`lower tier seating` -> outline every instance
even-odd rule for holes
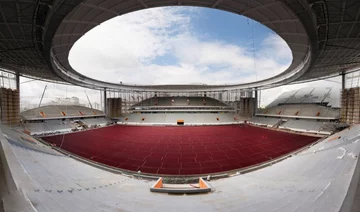
[[[192,125],[214,124],[229,123],[234,123],[238,122],[238,115],[231,113],[167,113],[141,114],[137,114],[128,114],[125,116],[120,118],[120,121],[124,123],[137,124],[159,124],[176,125],[178,120],[184,120],[185,125],[189,124]]]

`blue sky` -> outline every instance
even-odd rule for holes
[[[255,50],[255,54],[258,51],[259,45],[268,35],[273,33],[270,29],[255,21],[246,17],[231,13],[215,9],[203,8],[196,8],[196,11],[192,10],[188,10],[185,8],[182,14],[192,17],[190,25],[192,34],[202,40],[211,42],[214,41],[220,41],[248,48],[250,54],[254,53],[253,46]],[[159,64],[175,64],[177,61],[173,54],[170,53],[164,56],[155,58],[154,63]],[[175,24],[172,28],[176,27]]]
[[[258,44],[267,37],[269,33],[273,33],[270,29],[255,21],[244,16],[223,11],[215,9],[199,8],[200,11],[196,18],[194,18],[192,24],[196,35],[201,36],[206,33],[212,39],[224,40],[225,41],[237,45],[244,46],[248,45],[252,47],[252,42],[254,37],[255,43],[255,48],[258,48]]]

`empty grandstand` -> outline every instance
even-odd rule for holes
[[[105,115],[103,111],[98,110],[76,105],[47,105],[49,106],[44,106],[28,110],[21,113],[21,118],[28,121],[42,119],[42,120],[49,119],[55,119],[71,117],[74,118],[95,117],[104,117]]]
[[[209,109],[213,108],[220,109],[229,109],[229,106],[220,101],[213,98],[207,97],[206,96],[202,97],[195,97],[191,96],[187,97],[185,96],[181,97],[181,96],[159,97],[155,96],[155,97],[150,98],[132,106],[133,111],[134,110],[143,110],[147,108],[168,108],[170,107],[175,108],[179,107],[183,109],[184,110],[191,110],[191,109],[200,107],[204,109]]]
[[[239,123],[239,117],[234,108],[216,99],[208,97],[197,97],[187,96],[159,97],[155,96],[132,106],[130,110],[132,112],[119,118],[122,123],[131,124],[150,124],[183,125],[201,125],[208,124],[206,125],[224,124]]]
[[[264,125],[269,127],[292,130],[294,131],[303,132],[325,134],[330,134],[336,130],[335,124],[339,121],[339,108],[340,102],[339,95],[339,91],[328,88],[304,88],[287,92],[282,94],[265,108],[258,110],[255,116],[249,120],[250,122],[258,125]]]
[[[63,133],[108,125],[111,121],[105,116],[104,112],[97,110],[81,106],[73,105],[48,105],[28,110],[21,113],[21,124],[17,126],[17,128],[28,133],[32,135],[39,135],[59,133]]]

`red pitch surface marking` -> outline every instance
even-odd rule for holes
[[[92,160],[108,165],[128,170],[156,174],[181,175],[205,174],[228,171],[253,165],[273,159],[303,147],[316,141],[319,138],[277,131],[245,125],[211,126],[183,126],[179,127],[157,126],[128,126],[116,125],[114,126],[67,134],[63,139],[63,135],[59,135],[44,137],[42,139],[59,147],[63,141],[62,149]]]

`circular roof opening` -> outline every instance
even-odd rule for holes
[[[290,49],[283,39],[267,27],[246,17],[235,14],[214,9],[178,6],[179,7],[162,7],[143,10],[116,17],[101,24],[90,31],[77,41],[70,52],[69,59],[71,65],[76,71],[91,78],[116,83],[156,85],[157,84],[231,84],[246,83],[269,78],[286,70],[292,62],[292,54]]]

